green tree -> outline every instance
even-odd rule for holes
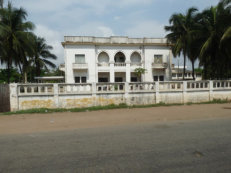
[[[165,26],[165,30],[170,33],[166,35],[166,37],[169,43],[171,43],[172,50],[174,57],[179,56],[183,53],[184,61],[183,80],[185,79],[185,71],[186,61],[186,57],[189,53],[190,44],[192,37],[192,35],[195,23],[195,13],[197,10],[197,9],[192,7],[188,9],[185,15],[181,13],[177,13],[172,15],[169,20],[170,26]]]
[[[141,79],[142,73],[143,75],[146,71],[146,69],[142,68],[136,68],[134,71],[137,77],[139,78],[139,79],[141,83]]]
[[[17,69],[16,68],[12,68],[11,71],[11,75],[12,73],[10,80],[10,82],[20,82],[21,76]],[[8,70],[6,69],[0,69],[0,83],[7,83],[8,79]]]
[[[35,68],[35,72],[36,76],[40,76],[41,74],[41,69],[43,69],[47,70],[49,68],[47,67],[55,68],[56,66],[51,60],[55,60],[57,59],[56,55],[55,55],[50,52],[53,48],[52,46],[46,44],[44,38],[36,37],[35,36],[34,49],[34,54],[33,61]]]
[[[5,51],[1,52],[0,59],[1,57],[1,62],[7,64],[8,78],[8,83],[10,83],[11,72],[12,66],[14,63],[17,67],[22,60],[23,59],[19,59],[26,54],[24,50],[31,46],[31,32],[34,27],[33,23],[26,21],[27,14],[26,11],[22,8],[17,9],[17,8],[12,7],[11,3],[8,3],[8,7],[0,9],[0,16],[1,20],[0,25],[0,36],[1,48]]]
[[[201,23],[203,27],[204,33],[200,36],[204,39],[200,53],[200,64],[204,66],[204,77],[208,79],[208,78],[213,79],[219,79],[226,78],[230,75],[231,61],[231,13],[230,8],[231,10],[231,3],[230,5],[231,0],[221,0],[218,5],[202,11],[201,16],[202,16]]]

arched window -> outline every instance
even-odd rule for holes
[[[108,66],[109,64],[109,57],[107,53],[105,52],[101,52],[98,56],[98,65],[101,66]]]

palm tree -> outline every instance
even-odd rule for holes
[[[3,2],[5,1],[1,0],[0,1],[0,8],[3,8]]]
[[[4,8],[0,9],[0,16],[1,20],[0,27],[0,36],[1,46],[4,50],[4,52],[1,56],[1,61],[6,64],[7,64],[8,74],[8,82],[9,84],[10,80],[12,64],[18,65],[20,55],[22,52],[22,48],[25,49],[25,47],[29,47],[31,43],[30,39],[29,39],[31,34],[33,33],[29,32],[34,28],[34,25],[30,22],[25,22],[27,14],[25,10],[22,8],[17,9],[12,7],[11,3],[8,3],[8,4],[7,8]]]
[[[204,37],[204,41],[202,45],[202,48],[200,52],[200,60],[202,65],[204,65],[205,75],[208,78],[213,78],[211,79],[219,78],[223,78],[226,73],[230,70],[231,66],[230,49],[231,51],[231,10],[230,12],[231,6],[231,0],[221,0],[217,6],[207,9],[202,12],[202,18],[201,22],[204,27],[204,33],[202,37]]]
[[[173,14],[170,18],[169,23],[172,25],[168,26],[165,26],[165,30],[168,31],[170,31],[170,33],[166,35],[166,37],[168,40],[168,42],[172,44],[172,50],[174,57],[179,56],[183,53],[184,61],[183,80],[185,79],[185,75],[186,57],[187,56],[189,49],[189,43],[191,38],[192,40],[192,30],[195,24],[195,19],[194,21],[195,16],[195,12],[198,10],[196,8],[192,7],[187,10],[186,15],[182,14],[183,13]]]
[[[48,66],[52,68],[55,68],[56,66],[54,63],[49,60],[55,60],[57,59],[56,55],[55,55],[50,52],[53,48],[52,46],[46,44],[44,38],[36,37],[35,35],[34,42],[34,55],[33,59],[35,67],[35,70],[36,76],[40,76],[42,67],[43,68],[48,69]]]

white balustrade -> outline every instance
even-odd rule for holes
[[[114,66],[117,67],[125,67],[126,65],[126,63],[124,62],[118,62],[114,63]]]
[[[59,94],[83,94],[92,93],[92,84],[87,83],[84,83],[80,84],[58,84],[59,92]]]
[[[99,65],[97,66],[102,67],[109,67],[109,63],[107,62],[102,62],[97,64]]]
[[[183,91],[183,82],[159,82],[159,91]]]
[[[146,83],[129,83],[129,91],[132,92],[154,92],[155,90],[155,83],[150,83],[144,82]]]
[[[96,91],[99,93],[109,93],[124,92],[125,90],[125,84],[123,83],[97,83],[96,86]]]
[[[213,81],[213,88],[216,89],[231,89],[231,81],[220,81],[216,80],[218,81]]]
[[[131,66],[133,67],[134,66],[138,67],[136,66],[141,67],[142,65],[142,63],[140,62],[131,62]]]
[[[187,84],[187,89],[190,90],[209,90],[209,81],[188,81]]]
[[[53,96],[54,91],[53,84],[20,84],[17,86],[18,90],[18,95],[47,95],[52,94]]]

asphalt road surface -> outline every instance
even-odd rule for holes
[[[231,173],[231,117],[217,118],[203,120],[183,120],[179,121],[142,123],[134,125],[125,125],[102,127],[86,128],[56,132],[50,132],[23,134],[0,135],[0,173],[11,172],[26,172],[30,173],[37,172],[52,172],[56,173],[61,172],[127,172],[135,173],[158,172],[197,172],[210,173],[214,172]]]

